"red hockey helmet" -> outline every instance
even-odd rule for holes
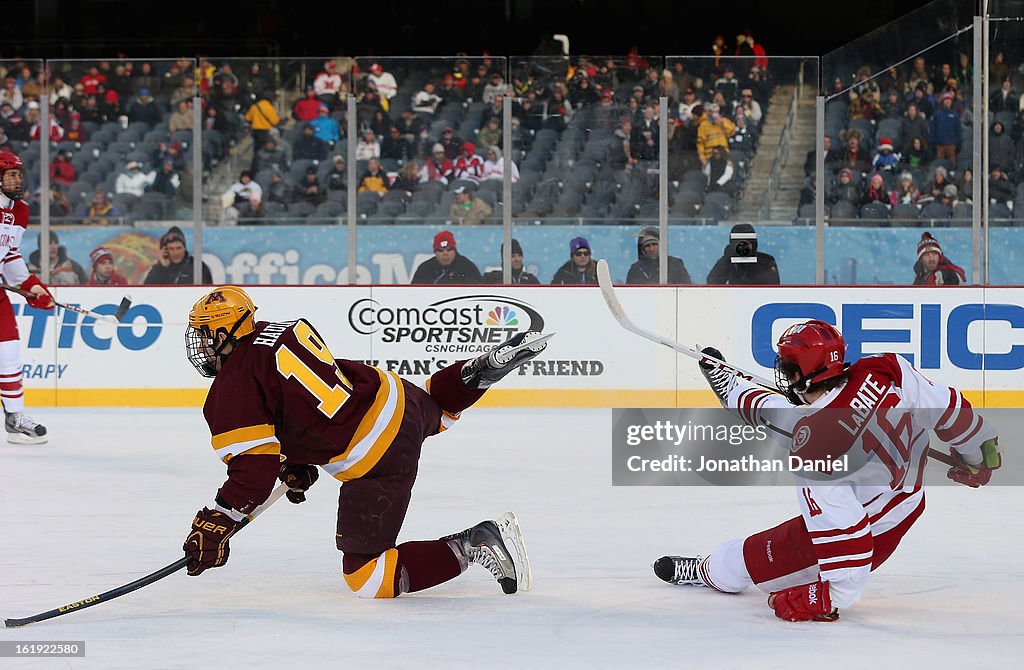
[[[0,192],[12,199],[20,199],[24,193],[23,179],[24,181],[24,166],[22,160],[15,154],[9,151],[0,152]],[[9,170],[19,170],[20,176],[16,184],[14,178],[8,180],[7,174]]]
[[[848,366],[844,363],[845,353],[845,344],[841,334],[834,326],[819,320],[811,320],[806,322],[792,326],[783,333],[777,344],[776,377],[780,390],[787,392],[795,390],[802,392],[807,390],[811,385],[843,374]],[[794,384],[791,380],[795,372],[799,372],[800,379]]]

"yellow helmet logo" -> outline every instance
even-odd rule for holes
[[[241,288],[234,286],[222,286],[208,293],[197,301],[190,311],[188,320],[189,326],[205,332],[212,336],[222,329],[233,337],[238,338],[243,337],[253,332],[255,328],[254,314],[256,307],[246,292]]]

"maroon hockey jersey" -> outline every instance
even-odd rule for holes
[[[248,468],[232,468],[230,461],[241,455],[278,455],[281,461],[319,465],[342,482],[362,477],[381,459],[399,430],[405,410],[405,391],[398,375],[353,361],[335,359],[313,327],[302,319],[281,323],[257,322],[255,332],[242,340],[226,360],[211,386],[203,411],[211,431],[213,449],[229,467],[229,480],[242,475]],[[246,488],[270,489],[271,482],[237,482]]]

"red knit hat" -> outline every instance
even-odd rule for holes
[[[917,257],[920,258],[926,253],[934,251],[941,256],[942,254],[942,250],[938,241],[928,232],[924,232],[918,244],[918,248]]]
[[[90,259],[94,267],[99,262],[105,259],[113,260],[113,255],[106,247],[98,247],[90,253]]]
[[[446,230],[440,232],[435,235],[433,245],[434,251],[439,251],[449,249],[453,250],[457,248],[453,232]]]

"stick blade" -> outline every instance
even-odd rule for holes
[[[132,305],[132,301],[129,296],[125,296],[121,301],[113,316],[119,323],[123,322],[125,315]]]

